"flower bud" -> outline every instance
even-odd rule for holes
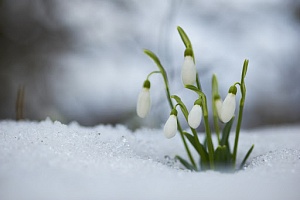
[[[220,117],[223,122],[226,123],[231,120],[231,119],[234,115],[236,106],[236,101],[235,99],[236,95],[232,93],[228,93],[228,94],[224,100],[222,107],[221,117],[220,115]]]
[[[164,126],[164,133],[165,137],[169,139],[175,136],[177,131],[177,113],[176,109],[173,109],[169,117]]]
[[[196,104],[197,101],[196,101],[188,116],[188,122],[189,126],[195,129],[200,125],[202,117],[202,109],[200,105],[198,104]]]
[[[151,103],[150,98],[150,81],[148,80],[147,79],[144,83],[144,84],[143,88],[138,97],[137,106],[137,115],[142,118],[144,118],[148,113],[149,112]]]
[[[227,95],[223,102],[220,96],[216,96],[214,100],[217,112],[219,117],[222,122],[226,123],[231,120],[231,119],[234,115],[236,106],[236,99],[235,101],[237,90],[235,85],[231,86]]]
[[[186,85],[194,85],[194,84],[196,81],[196,75],[197,73],[195,64],[192,56],[191,53],[186,53],[186,52],[190,52],[188,50],[192,51],[190,49],[186,49],[185,55],[181,73],[182,79],[183,84]]]

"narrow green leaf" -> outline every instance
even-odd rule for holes
[[[211,169],[210,166],[210,162],[206,160],[205,160],[201,157],[199,160],[201,168],[202,171],[203,169],[203,171]]]
[[[204,162],[208,162],[209,160],[208,161],[209,156],[208,158],[208,153],[206,151],[204,147],[201,143],[197,142],[196,141],[194,136],[186,132],[184,132],[184,134],[195,149],[198,153],[201,158],[201,160]]]
[[[207,137],[206,135],[203,141],[203,145],[205,149],[209,148],[207,146]]]
[[[160,70],[163,74],[164,76],[166,73],[166,72],[162,65],[161,64],[161,63],[158,57],[151,51],[147,49],[144,49],[144,53],[150,57],[156,64]]]
[[[229,148],[225,145],[221,146],[218,146],[216,150],[214,156],[215,154],[215,166],[217,170],[227,170],[232,167],[231,161],[231,157],[232,159],[230,152],[229,153]]]
[[[217,78],[215,74],[213,74],[212,79],[212,93],[214,98],[216,94],[217,96],[219,93],[218,87],[218,83]]]
[[[188,119],[188,115],[189,113],[185,105],[181,100],[181,98],[176,95],[172,95],[171,98],[175,99],[176,101],[180,106],[181,110],[183,114],[186,119],[187,121]]]
[[[144,49],[144,53],[150,57],[156,64],[160,71],[163,77],[166,89],[166,93],[168,101],[170,105],[171,109],[173,109],[173,104],[170,97],[169,84],[167,74],[158,57],[151,51],[147,49]]]
[[[183,29],[179,26],[178,25],[177,29],[180,36],[186,48],[191,48],[192,50],[192,45],[187,35]]]
[[[198,94],[199,96],[203,96],[203,92],[196,87],[197,86],[191,85],[185,85],[186,88],[192,90]]]
[[[250,60],[246,59],[244,61],[242,73],[242,78],[244,79],[246,75],[248,68],[249,61]]]
[[[215,97],[218,96],[219,96],[218,85],[218,83],[217,78],[215,74],[213,74],[212,79],[212,103],[213,119],[214,127],[217,137],[219,145],[220,143],[220,130],[218,122],[219,122],[218,117],[217,109],[215,103]]]
[[[187,163],[189,162],[177,155],[175,157],[176,160],[179,160],[182,165],[188,169],[193,171],[197,171],[197,169],[196,169],[189,163]]]
[[[226,123],[225,127],[223,128],[221,142],[220,144],[223,145],[227,145],[229,148],[229,137],[231,130],[232,125],[234,121],[234,116],[230,121]]]
[[[184,133],[184,137],[185,135],[189,141],[193,146],[196,150],[197,149],[194,136],[186,132],[182,132]]]
[[[150,50],[146,49],[144,49],[144,53],[148,55],[157,65],[161,65],[159,58]]]
[[[254,144],[253,144],[250,149],[249,149],[242,162],[240,166],[240,169],[242,169],[246,162],[251,153],[254,148]]]
[[[219,145],[215,151],[215,152],[214,156],[215,155],[214,159],[215,157],[215,162],[220,163],[224,163],[226,162],[227,154],[227,152],[226,154],[227,149],[226,145],[221,146]]]

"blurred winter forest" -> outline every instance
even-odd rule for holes
[[[246,81],[247,93],[243,127],[248,128],[260,126],[300,122],[300,0],[294,0],[168,0],[164,1],[154,0],[84,0],[0,0],[0,119],[15,119],[18,89],[24,87],[24,118],[31,120],[41,120],[47,117],[67,123],[73,121],[89,126],[101,123],[123,123],[134,129],[141,126],[158,127],[168,118],[169,111],[160,75],[151,76],[152,110],[147,118],[143,120],[136,117],[135,108],[137,96],[148,73],[156,69],[156,65],[142,52],[143,48],[151,49],[159,56],[168,73],[170,81],[171,93],[180,95],[190,109],[196,97],[191,91],[186,91],[181,84],[180,71],[183,60],[184,47],[176,30],[178,25],[184,28],[193,43],[197,67],[204,92],[210,97],[211,77],[214,72],[218,77],[220,92],[224,98],[231,84],[240,80],[240,73],[245,57],[250,60]]]

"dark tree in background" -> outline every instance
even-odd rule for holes
[[[48,85],[56,77],[51,77],[54,70],[60,70],[54,61],[70,48],[72,33],[60,23],[56,1],[50,0],[0,0],[0,78],[1,82],[0,87],[0,118],[14,118],[15,101],[17,96],[17,91],[19,86],[25,86],[25,115],[28,119],[37,119],[44,118],[48,114],[43,112],[52,112],[53,108],[50,103],[53,96],[51,89]],[[31,99],[27,102],[26,99]]]

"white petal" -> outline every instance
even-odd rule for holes
[[[184,62],[183,64],[181,73],[182,79],[183,84],[186,85],[194,85],[194,84],[196,81],[196,73],[197,73],[195,64],[192,57],[191,56],[187,56],[184,58]]]
[[[177,117],[174,115],[170,115],[164,126],[164,133],[165,137],[169,139],[175,136],[177,131]]]
[[[222,99],[217,99],[216,101],[215,99],[215,104],[217,112],[217,113],[219,117],[220,118],[222,111],[223,102]]]
[[[226,123],[231,120],[232,117],[234,116],[236,104],[236,102],[235,97],[237,96],[231,93],[228,93],[228,94],[224,100],[222,108],[221,116],[220,116],[222,121],[225,123]]]
[[[195,129],[200,125],[202,117],[202,110],[200,105],[194,105],[190,112],[188,116],[188,122],[189,126]]]
[[[144,118],[148,113],[150,109],[150,103],[151,105],[150,98],[150,92],[149,88],[143,88],[143,89],[140,93],[138,97],[137,106],[137,115],[142,118]]]

